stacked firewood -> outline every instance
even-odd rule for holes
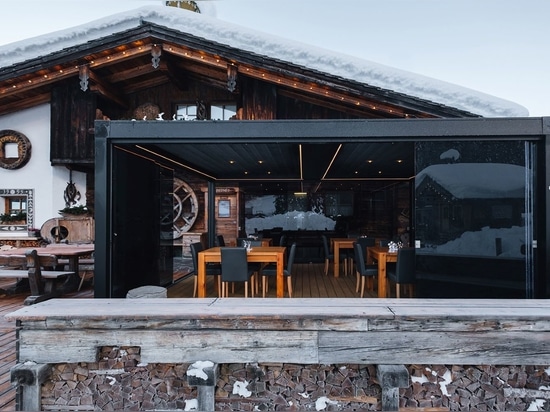
[[[220,364],[215,393],[216,410],[234,411],[317,410],[333,411],[338,410],[370,411],[381,409],[381,390],[376,377],[376,365],[309,365],[265,363],[261,364]],[[102,347],[95,363],[53,364],[51,379],[44,383],[42,389],[42,410],[184,410],[187,402],[196,402],[197,390],[187,384],[187,364],[141,364],[139,348]],[[547,402],[550,397],[549,366],[472,366],[450,365],[408,365],[411,385],[400,390],[400,407],[432,410],[534,410]]]

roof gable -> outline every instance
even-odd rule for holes
[[[0,70],[0,97],[2,92],[2,80],[12,79],[16,71],[19,75],[25,67],[30,71],[40,62],[61,60],[78,51],[89,51],[94,47],[105,47],[109,39],[116,43],[147,32],[159,38],[195,41],[205,50],[209,44],[213,54],[239,50],[242,58],[249,58],[261,63],[269,62],[276,70],[283,70],[279,67],[291,64],[293,73],[309,75],[314,79],[319,78],[346,84],[351,88],[363,88],[363,93],[374,92],[383,103],[385,97],[399,98],[410,103],[445,107],[442,116],[455,110],[458,117],[476,115],[489,117],[512,116],[525,116],[529,113],[521,106],[511,102],[455,85],[375,63],[251,30],[213,18],[184,10],[161,6],[140,8],[126,13],[121,13],[80,26],[0,47],[0,60],[4,66]],[[321,87],[318,93],[324,93]]]

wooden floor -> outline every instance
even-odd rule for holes
[[[355,291],[356,275],[334,277],[331,269],[328,276],[323,275],[324,265],[316,263],[305,263],[303,264],[295,264],[293,268],[293,297],[306,297],[335,298],[358,297]],[[4,315],[23,307],[23,301],[29,294],[0,295],[0,411],[15,411],[15,391],[10,384],[10,368],[16,364],[16,348],[15,325],[5,320]],[[182,276],[181,272],[175,275],[176,282],[168,288],[168,298],[193,297],[193,290],[194,276]],[[93,286],[85,282],[81,291],[70,294],[66,297],[89,299],[93,298]],[[207,297],[213,297],[217,296],[213,278],[208,278],[207,283]],[[276,292],[275,279],[271,277],[267,297],[275,297]],[[236,286],[235,294],[231,294],[232,297],[244,297],[243,287]],[[0,288],[5,288],[9,286],[9,282],[0,283]],[[366,291],[366,297],[375,297],[374,293]],[[285,280],[285,297],[288,296]],[[258,295],[261,299],[261,288]]]

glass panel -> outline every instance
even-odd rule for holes
[[[526,165],[525,142],[502,141],[498,142],[477,141],[473,142],[417,142],[416,147],[416,177],[415,181],[416,213],[416,234],[419,277],[419,295],[450,297],[525,297],[527,228],[526,223],[526,176],[530,173]]]

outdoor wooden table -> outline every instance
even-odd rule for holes
[[[276,247],[254,247],[246,253],[248,262],[272,263],[276,263],[277,267],[277,297],[280,298],[284,297],[284,259],[285,247],[274,246]],[[221,263],[221,247],[213,247],[198,253],[198,272],[197,276],[198,288],[198,297],[202,298],[206,297],[206,276],[205,271],[206,267],[206,263],[214,262]]]
[[[78,262],[80,257],[89,255],[94,252],[94,244],[80,244],[76,245],[68,244],[53,244],[45,247],[31,247],[17,248],[0,251],[0,254],[5,255],[25,255],[26,252],[30,250],[35,249],[39,255],[54,255],[59,258],[63,258],[68,260],[69,271],[74,271],[78,273]]]
[[[68,277],[62,288],[67,291],[76,290],[76,289],[80,283],[79,270],[79,259],[84,256],[87,256],[94,252],[94,244],[52,244],[45,247],[31,247],[17,248],[0,251],[0,254],[5,255],[25,255],[27,251],[36,250],[38,255],[54,255],[59,259],[68,259],[68,270],[75,273]]]
[[[378,298],[386,298],[387,292],[386,283],[386,264],[389,262],[397,262],[397,252],[389,252],[389,247],[373,246],[367,248],[367,259],[369,264],[373,263],[378,262]]]
[[[353,249],[353,243],[357,240],[354,238],[332,238],[331,241],[334,257],[334,277],[339,277],[339,273],[340,249]]]

